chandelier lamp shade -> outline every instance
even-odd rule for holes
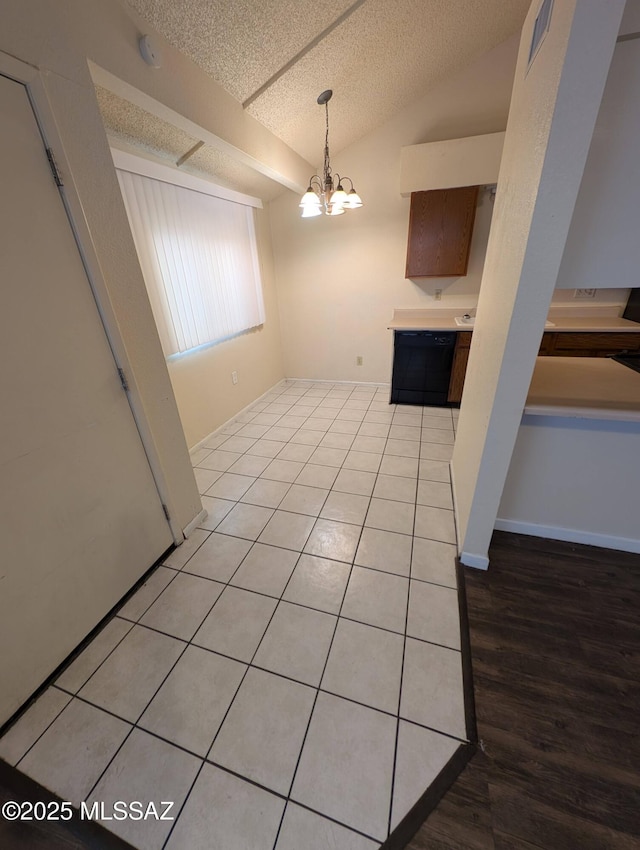
[[[329,152],[329,132],[328,103],[332,96],[332,90],[326,90],[317,97],[317,104],[325,106],[326,122],[326,128],[323,171],[322,177],[316,174],[311,177],[309,185],[300,202],[301,214],[303,218],[319,216],[323,214],[333,216],[341,215],[350,210],[359,208],[364,204],[356,191],[350,178],[332,173]],[[346,180],[350,187],[348,193],[343,187]]]

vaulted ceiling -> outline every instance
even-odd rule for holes
[[[184,53],[241,103],[248,112],[309,162],[316,163],[321,159],[324,130],[324,110],[315,103],[318,94],[329,87],[335,92],[330,104],[331,149],[334,154],[392,117],[395,113],[425,93],[435,83],[458,70],[520,29],[531,0],[297,0],[122,0],[166,38],[170,44]],[[105,93],[100,102],[109,129],[127,135],[133,126],[132,114]],[[200,152],[200,163],[224,170],[230,163],[205,161],[208,153]],[[154,135],[148,119],[145,130]]]

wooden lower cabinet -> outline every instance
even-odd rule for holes
[[[640,351],[640,333],[572,332],[544,332],[538,356],[593,357],[608,357],[624,351]],[[472,336],[472,332],[459,332],[457,337],[448,395],[448,402],[457,403],[461,401],[463,388]]]
[[[545,332],[539,355],[562,356],[607,357],[625,351],[640,351],[640,333],[569,332]]]
[[[458,403],[461,401],[463,388],[472,336],[472,332],[458,332],[454,352],[454,356],[447,400],[454,403]]]

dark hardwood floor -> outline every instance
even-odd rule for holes
[[[131,846],[114,834],[109,832],[96,822],[81,819],[77,813],[71,820],[39,820],[30,812],[31,820],[9,820],[0,816],[0,850],[134,850]],[[61,802],[59,798],[5,762],[0,761],[0,807],[8,802],[26,803],[44,803]],[[60,810],[54,809],[57,815]]]
[[[640,556],[621,552],[497,532],[491,545],[489,572],[465,571],[480,749],[410,843],[408,850],[638,850],[640,846]]]
[[[640,556],[497,532],[490,551],[491,564],[488,572],[465,571],[479,737],[482,746],[409,844],[409,850],[640,850]],[[0,848],[114,848],[127,846],[94,824],[0,824]],[[0,773],[0,799],[48,799],[45,792],[7,766]]]

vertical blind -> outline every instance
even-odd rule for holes
[[[165,355],[168,356],[227,338],[264,322],[264,307],[252,207],[118,169],[118,176],[133,236]]]

